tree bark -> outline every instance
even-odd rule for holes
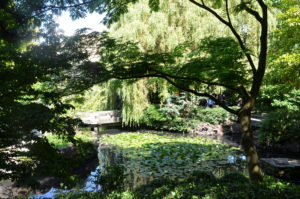
[[[239,121],[242,127],[243,134],[242,135],[242,145],[246,158],[247,161],[250,180],[255,182],[259,182],[263,181],[261,167],[260,169],[258,155],[256,149],[253,138],[253,133],[251,127],[251,111],[254,103],[248,102],[243,106],[243,107],[239,113],[238,115]]]

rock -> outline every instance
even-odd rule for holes
[[[269,174],[282,178],[292,180],[300,180],[300,160],[295,159],[283,158],[262,158],[261,157],[260,162],[264,171]]]
[[[39,183],[41,189],[44,189],[50,187],[58,186],[59,182],[60,182],[57,178],[50,176],[46,177],[38,179],[37,178],[37,182]]]
[[[215,135],[223,135],[222,126],[220,125],[214,125],[207,123],[198,123],[194,130],[193,129],[193,134],[208,136]]]
[[[230,129],[233,133],[242,133],[242,128],[240,124],[236,123],[231,123],[230,125],[229,123]]]

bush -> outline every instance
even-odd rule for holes
[[[124,183],[125,183],[126,176],[124,172],[125,170],[125,168],[123,166],[119,165],[115,165],[113,166],[105,166],[104,169],[105,172],[98,170],[96,178],[97,179],[93,182],[96,184],[100,184],[102,189],[102,192],[105,193],[110,193],[114,191],[124,191],[125,187]]]
[[[79,198],[86,199],[90,198],[113,199],[163,199],[186,198],[203,198],[226,199],[247,199],[251,198],[256,199],[267,198],[278,199],[291,198],[295,199],[300,197],[300,192],[299,185],[297,185],[280,181],[274,177],[264,176],[264,182],[260,183],[250,183],[248,179],[243,174],[235,173],[229,174],[219,179],[214,177],[211,173],[200,171],[195,171],[191,176],[186,179],[179,180],[159,179],[154,180],[147,184],[130,191],[120,192],[116,191],[109,193],[90,193],[82,192],[61,194],[58,198],[70,199]]]
[[[163,126],[163,123],[167,121],[167,119],[163,112],[160,110],[158,105],[151,105],[145,110],[144,115],[144,116],[141,123],[147,126],[155,129],[161,126]]]
[[[175,104],[171,104],[161,108],[157,105],[152,105],[145,111],[144,116],[142,123],[146,126],[153,129],[165,130],[181,132],[190,132],[195,127],[198,122],[203,122],[213,124],[225,124],[228,119],[233,120],[238,120],[236,116],[219,107],[217,108],[206,108],[190,109],[190,113],[185,112],[178,108],[179,106]]]
[[[199,108],[197,111],[196,119],[200,121],[198,122],[203,122],[213,124],[225,124],[228,119],[233,120],[237,120],[237,117],[220,107],[216,107],[218,108]]]
[[[294,140],[300,143],[300,112],[299,114],[300,108],[300,90],[293,90],[285,94],[280,97],[273,98],[271,103],[273,111],[269,113],[265,119],[263,120],[262,125],[261,132],[259,138],[259,142],[263,144],[270,145],[277,143],[283,143],[289,141]]]
[[[271,145],[277,143],[281,143],[292,140],[295,140],[300,143],[300,113],[297,111],[289,111],[286,109],[279,109],[277,110],[272,112],[268,114],[262,123],[261,132],[259,136],[259,142],[267,145]]]

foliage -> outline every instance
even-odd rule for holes
[[[190,118],[196,110],[196,106],[184,96],[179,97],[175,96],[169,96],[168,100],[172,101],[172,103],[160,107],[157,105],[152,105],[147,109],[145,111],[143,119],[142,124],[149,128],[154,129],[167,130],[177,132],[181,132],[185,133],[190,131],[196,121]]]
[[[299,136],[300,137],[299,131],[300,125],[300,113],[299,115],[300,106],[299,102],[300,98],[300,90],[292,90],[292,91],[282,96],[281,99],[279,97],[272,100],[273,101],[271,104],[274,110],[268,114],[262,123],[261,133],[259,138],[260,142],[265,144],[270,145],[277,143],[282,143],[288,141],[293,141],[300,142]]]
[[[169,105],[166,105],[161,108],[157,105],[152,105],[145,111],[143,119],[143,124],[152,129],[169,130],[177,132],[189,132],[194,129],[196,125],[200,122],[214,124],[226,124],[229,120],[234,121],[238,120],[236,116],[219,107],[215,108],[196,108],[195,104],[191,105],[191,101],[180,100],[181,104],[173,103]]]
[[[149,127],[154,128],[154,129],[157,128],[161,127],[163,124],[163,123],[167,122],[167,119],[161,110],[160,111],[159,105],[151,105],[144,111],[143,124],[144,124]]]
[[[199,122],[203,122],[213,124],[225,124],[229,121],[227,120],[236,121],[237,119],[238,118],[234,115],[228,112],[222,108],[218,107],[214,108],[200,108],[197,110],[197,114],[196,118]]]
[[[282,94],[278,97],[274,99],[270,100],[273,109],[266,117],[263,121],[260,135],[259,140],[260,142],[265,144],[270,145],[277,143],[281,143],[294,140],[294,141],[299,142],[300,114],[299,115],[300,106],[299,102],[300,98],[300,90],[293,90],[290,92],[282,95]]]
[[[70,104],[75,107],[74,108],[74,109],[68,111],[68,114],[74,115],[78,112],[94,112],[99,111],[106,110],[107,103],[107,99],[105,95],[106,93],[106,89],[98,85],[96,85],[91,88],[85,91],[81,94],[78,94],[64,97],[63,100],[66,103]]]
[[[229,174],[221,178],[217,178],[209,172],[195,171],[187,179],[180,181],[173,181],[165,179],[158,179],[153,181],[146,185],[141,186],[131,191],[118,192],[114,192],[107,194],[100,193],[84,192],[61,194],[58,198],[65,199],[81,199],[85,198],[114,199],[160,199],[189,198],[196,199],[200,198],[215,199],[246,199],[250,198],[257,199],[263,198],[286,199],[290,198],[294,199],[299,198],[300,194],[299,189],[299,185],[280,181],[272,177],[264,176],[264,183],[250,183],[248,179],[243,175],[236,173]]]
[[[294,141],[300,143],[300,135],[299,131],[300,127],[300,115],[298,111],[294,112],[289,111],[285,109],[279,109],[277,110],[269,113],[263,121],[262,123],[261,132],[259,137],[259,141],[262,143],[270,146],[276,143],[283,143],[289,141]]]
[[[289,94],[293,90],[297,90],[300,88],[299,73],[300,60],[299,59],[300,55],[299,46],[300,41],[298,32],[300,31],[299,2],[292,0],[290,1],[284,0],[274,2],[274,6],[280,11],[277,17],[278,24],[276,29],[272,33],[271,37],[268,63],[270,67],[263,82],[267,85],[262,90],[261,94],[258,100],[258,104],[257,109],[263,111],[271,111],[275,108],[277,108],[276,101],[282,101],[285,97],[284,95]]]
[[[53,14],[57,13],[59,9],[52,8],[43,6],[50,2],[46,0],[40,1],[1,1],[0,8],[1,12],[0,19],[0,24],[1,28],[0,33],[0,77],[1,81],[0,92],[1,99],[0,118],[0,148],[1,164],[0,179],[8,178],[21,180],[22,174],[24,178],[31,176],[30,171],[35,170],[38,165],[44,166],[50,162],[45,158],[58,157],[57,151],[53,149],[45,139],[38,137],[33,133],[37,131],[41,133],[50,132],[58,134],[64,134],[71,140],[75,133],[73,127],[81,122],[65,116],[64,115],[72,106],[62,103],[60,89],[55,90],[60,86],[56,85],[60,73],[71,65],[61,63],[70,57],[60,56],[55,53],[58,47],[58,42],[62,37],[54,32],[56,27],[50,20]],[[44,20],[49,20],[44,24],[45,30],[41,30],[40,36],[44,34],[45,43],[41,44],[39,51],[31,40],[36,39],[37,31],[34,29],[39,26]],[[57,1],[50,1],[56,5],[62,3]],[[47,52],[47,56],[40,56],[43,52]],[[41,153],[45,153],[49,152],[49,156]],[[39,146],[41,150],[36,150]]]
[[[151,8],[146,5],[152,1],[140,0],[128,6],[128,12],[123,15],[118,21],[112,24],[109,32],[111,36],[118,38],[122,38],[123,41],[133,40],[139,43],[139,46],[144,52],[150,50],[163,53],[172,51],[178,44],[188,42],[192,43],[191,49],[194,49],[198,41],[209,36],[222,37],[231,36],[230,30],[220,23],[208,13],[189,2],[177,1],[173,0],[169,1],[159,1],[159,10],[155,12],[151,12]],[[258,26],[254,18],[249,17],[245,17],[245,13],[241,12],[231,16],[235,28],[240,32],[242,32],[244,26],[248,27],[247,33],[243,34],[243,38],[247,41],[247,47],[254,52],[258,51],[257,46],[258,46],[257,42],[259,38]],[[239,4],[239,0],[231,1],[233,7]],[[223,10],[220,7],[215,10],[220,13],[225,14]],[[273,27],[273,18],[270,14],[270,27]]]
[[[51,134],[47,134],[46,137],[49,143],[55,147],[53,148],[65,147],[69,146],[71,143],[68,139],[63,137],[58,137],[60,136],[53,134],[55,135]]]
[[[145,86],[145,82],[144,80],[140,80],[134,83],[135,84],[128,82],[123,82],[122,87],[121,93],[123,105],[122,106],[122,119],[125,125],[139,125],[140,122],[143,116],[143,112],[149,105],[148,99],[147,94],[148,96],[148,91]]]
[[[102,185],[101,186],[101,191],[105,193],[110,193],[114,191],[120,192],[125,190],[125,182],[126,176],[124,172],[125,170],[124,166],[118,165],[114,165],[112,166],[104,166],[104,169],[103,167],[104,172],[100,170],[97,171],[97,179],[93,182],[96,184]]]
[[[300,23],[299,2],[296,0],[283,0],[274,2],[274,6],[280,11],[277,17],[278,23],[276,29],[272,33],[270,43],[270,47],[268,64],[270,65],[270,69],[267,71],[265,80],[264,81],[267,87],[265,92],[273,99],[279,99],[283,97],[282,95],[287,93],[294,89],[299,89],[300,87],[299,71],[300,63],[299,56],[300,58],[300,50],[299,46],[300,40],[299,41]],[[265,105],[270,106],[270,103]],[[263,99],[265,99],[263,95]]]
[[[296,90],[293,90],[288,93],[284,94],[282,99],[274,99],[272,103],[272,106],[275,108],[279,108],[294,112],[298,112],[300,109],[300,89]]]
[[[49,133],[46,134],[45,137],[52,146],[57,149],[57,148],[69,146],[73,145],[76,141],[79,141],[85,143],[93,143],[95,139],[95,135],[90,131],[86,130],[88,131],[76,131],[76,134],[75,134],[73,143],[69,141],[65,135],[60,135]]]

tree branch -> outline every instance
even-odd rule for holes
[[[200,83],[206,84],[208,85],[221,86],[227,88],[231,90],[239,92],[237,91],[239,90],[231,86],[224,84],[216,82],[212,82],[204,81],[198,78],[192,77],[188,77],[178,76],[170,74],[164,73],[164,72],[153,69],[151,69],[155,72],[164,76],[169,77],[175,79],[185,80],[194,81]]]
[[[245,6],[245,10],[250,14],[256,18],[256,20],[260,22],[261,23],[262,23],[262,19],[258,12],[250,8],[246,5]]]
[[[266,4],[261,0],[257,0],[260,6],[261,6],[262,12],[261,32],[260,41],[260,50],[257,74],[254,79],[253,83],[252,84],[251,90],[250,92],[252,97],[256,98],[258,95],[262,81],[265,72],[266,66],[267,53],[268,45],[268,38],[267,40],[268,34],[268,8]]]
[[[203,0],[202,0],[202,4],[199,3],[194,0],[189,0],[190,2],[198,6],[199,7],[200,7],[206,10],[212,14],[217,18],[223,23],[228,26],[230,24],[225,20],[212,9],[208,7],[204,4]]]
[[[228,0],[225,0],[226,6],[226,12],[229,24],[230,23],[231,25],[231,20],[229,12],[228,4]]]
[[[267,8],[267,6],[264,2],[263,0],[257,0],[257,1],[262,8],[265,9]]]
[[[37,13],[34,15],[30,16],[30,18],[34,17],[42,13],[44,13],[53,9],[63,9],[74,8],[82,6],[90,3],[95,1],[97,0],[91,0],[89,1],[84,2],[76,4],[75,4],[64,6],[52,6],[54,5],[45,6],[35,11]]]
[[[218,100],[218,99],[211,95],[207,93],[200,93],[192,89],[187,88],[179,85],[177,84],[169,78],[167,77],[161,77],[165,79],[169,82],[169,83],[180,89],[194,94],[198,96],[208,97],[209,98],[216,102],[215,103],[223,108],[229,112],[233,114],[237,115],[239,111],[234,110],[230,108]]]
[[[247,51],[247,49],[244,44],[241,38],[241,37],[234,28],[230,20],[228,23],[226,20],[225,20],[213,10],[205,5],[203,1],[204,0],[200,0],[202,1],[202,4],[199,3],[194,0],[188,0],[191,2],[199,7],[200,7],[206,10],[215,16],[217,19],[230,28],[231,32],[233,33],[235,37],[238,41],[241,48],[246,56],[248,61],[250,65],[252,70],[253,76],[255,76],[257,71],[255,65],[251,56]]]

